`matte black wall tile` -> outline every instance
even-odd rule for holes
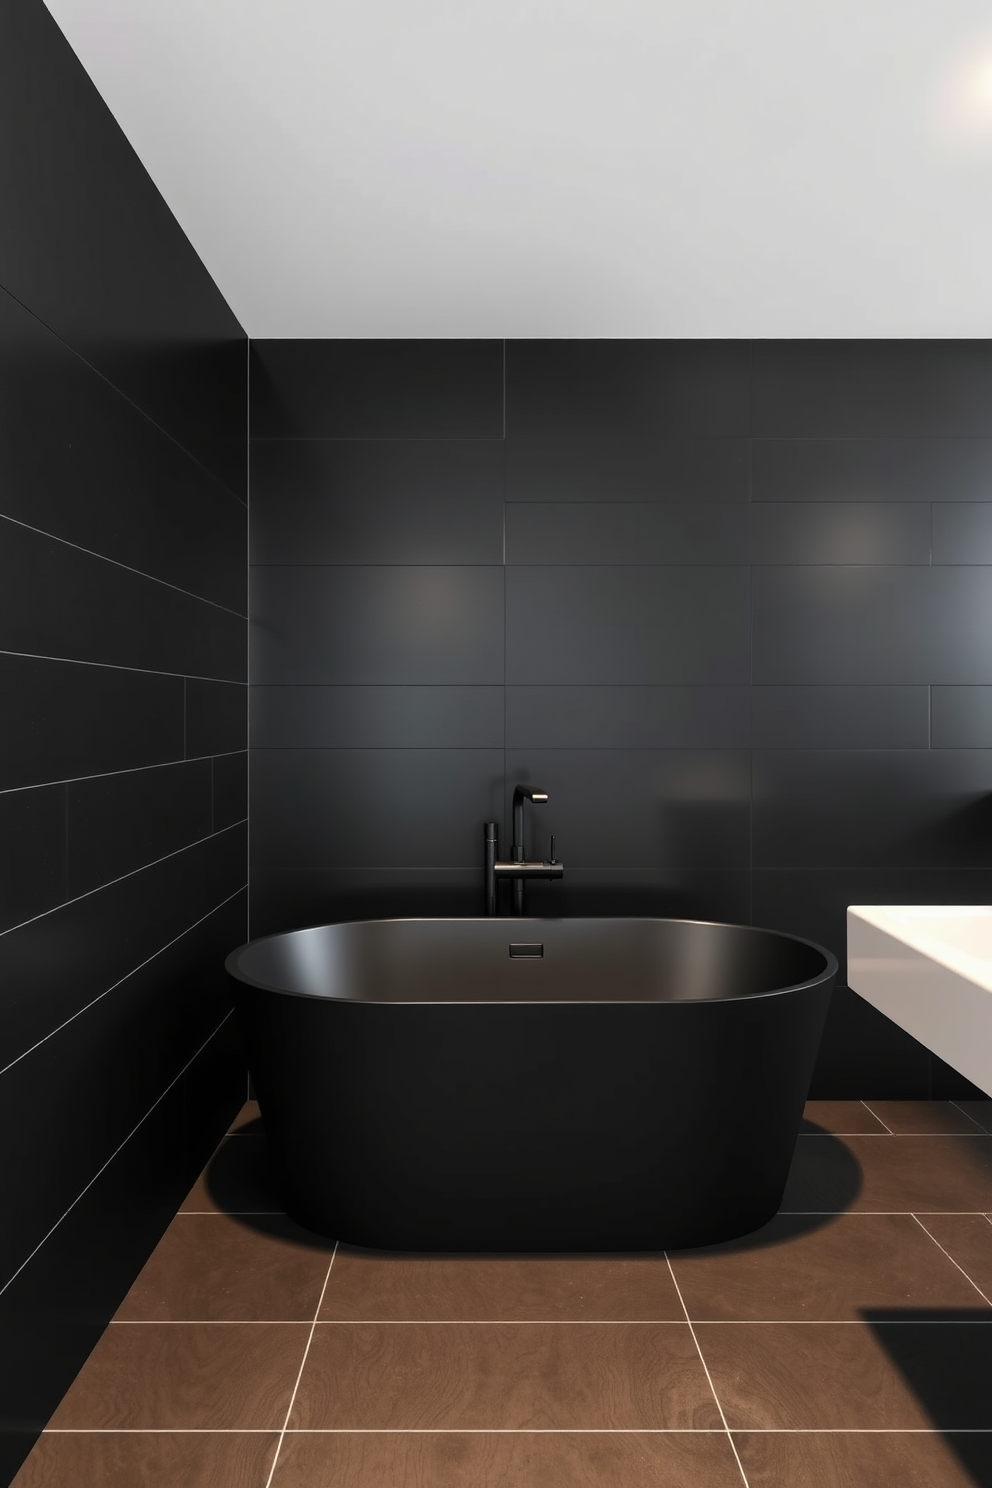
[[[928,504],[856,503],[778,503],[754,504],[749,511],[751,527],[750,552],[754,564],[926,564],[930,563],[931,529],[931,509]]]
[[[987,341],[891,340],[758,341],[754,341],[752,367],[753,427],[756,435],[859,437],[940,434],[987,436],[992,433],[992,347]]]
[[[682,748],[689,747],[748,748],[751,739],[750,690],[746,687],[660,687],[622,686],[551,686],[507,687],[506,692],[506,741],[509,746],[563,748]]]
[[[246,819],[248,814],[248,756],[246,751],[215,757],[212,762],[213,772],[213,830],[218,831]]]
[[[992,683],[992,589],[982,568],[837,567],[753,569],[753,616],[754,682],[761,684],[839,684]]]
[[[11,225],[0,246],[0,283],[230,484],[244,488],[245,335],[47,9],[29,0],[13,0],[3,7],[0,46],[0,133],[20,143],[0,160],[0,195]]]
[[[962,502],[987,500],[992,480],[992,439],[913,439],[759,438],[752,441],[752,485],[754,502]]]
[[[239,825],[0,936],[0,1069],[149,958],[245,885],[247,830]]]
[[[814,1070],[809,1094],[811,1099],[896,1099],[925,1100],[931,1098],[931,1056],[924,1046],[848,988],[841,986],[834,991]]]
[[[243,613],[246,607],[247,518],[244,503],[10,297],[0,293],[0,468],[4,469],[0,513]]]
[[[251,739],[253,748],[502,748],[504,740],[504,688],[497,686],[421,686],[363,686],[253,687],[251,703]]]
[[[352,684],[495,684],[503,682],[503,569],[495,567],[442,567],[276,568],[262,567],[251,570],[253,632],[251,647],[252,681],[261,683]]]
[[[503,782],[502,750],[389,750],[258,750],[253,753],[251,777],[252,852],[268,868],[471,868],[481,864],[483,823],[500,815]]]
[[[992,686],[960,687],[938,687],[931,688],[931,742],[933,748],[992,748]]]
[[[692,869],[671,866],[659,874],[627,870],[569,869],[564,879],[554,882],[535,880],[526,886],[525,913],[537,917],[650,917],[699,919],[725,923],[746,924],[750,913],[750,879],[746,869]],[[501,908],[508,908],[508,896]]]
[[[0,654],[0,789],[139,767],[183,757],[183,678],[128,670]]]
[[[710,505],[627,503],[556,503],[520,503],[506,507],[506,562],[512,564],[738,564],[748,545],[748,509],[742,505]]]
[[[46,788],[0,793],[0,932],[46,911],[66,898],[66,787],[52,786]]]
[[[992,751],[755,751],[753,767],[754,864],[761,867],[818,867],[967,868],[992,867]]]
[[[248,723],[248,690],[246,684],[218,682],[191,677],[185,680],[185,752],[188,757],[226,753],[247,747]]]
[[[246,674],[246,622],[230,612],[0,518],[0,648],[53,657],[241,680]]]
[[[484,904],[480,830],[479,867],[456,869],[299,869],[253,868],[251,891],[251,935],[256,937],[311,925],[373,919],[413,917],[473,917],[482,915]]]
[[[0,1297],[0,1326],[7,1345],[0,1355],[0,1387],[6,1423],[18,1426],[22,1457],[45,1424],[130,1287],[243,1098],[244,1076],[232,1083],[229,1057],[222,1066],[216,1052],[228,1053],[230,1018],[177,1083],[168,1091]],[[194,1096],[201,1125],[194,1143],[188,1140],[186,1112]]]
[[[924,686],[858,686],[786,687],[760,686],[752,689],[753,739],[756,747],[776,748],[851,749],[927,749],[930,741],[930,690]]]
[[[710,504],[749,501],[750,465],[748,440],[732,437],[647,439],[638,437],[590,439],[578,435],[569,438],[537,439],[511,438],[505,441],[507,502],[699,502]]]
[[[386,439],[499,439],[503,433],[503,345],[501,341],[440,340],[269,340],[251,341],[250,422],[252,438],[288,437]]]
[[[68,786],[68,876],[70,896],[79,896],[211,834],[211,766],[207,759],[75,781]]]
[[[950,503],[935,506],[933,512],[933,562],[940,564],[979,564],[992,565],[992,499],[983,503]]]
[[[252,562],[267,564],[422,564],[499,564],[503,558],[503,446],[500,440],[287,440],[255,441],[251,451]]]
[[[749,586],[747,569],[682,567],[646,568],[609,567],[565,568],[536,566],[507,568],[506,584],[507,681],[517,684],[587,684],[594,683],[719,685],[748,682],[750,660],[748,626]]]
[[[6,1277],[23,1262],[80,1193],[95,1171],[106,1162],[230,1010],[231,998],[223,968],[224,957],[243,933],[245,906],[243,899],[218,911],[133,974],[0,1076],[0,1110],[6,1131],[18,1130],[19,1140],[5,1143],[0,1154],[0,1176],[9,1207],[0,1248],[0,1272]],[[92,1099],[92,1092],[114,1088],[114,1101]]]
[[[573,868],[594,872],[618,871],[661,878],[675,869],[741,869],[749,864],[749,755],[745,751],[514,749],[507,754],[506,796],[501,851],[508,847],[512,790],[519,781],[548,792],[549,804],[525,809],[525,845],[529,856],[547,858],[551,833],[556,835],[556,852],[567,873]]]
[[[747,435],[749,431],[749,346],[745,341],[570,340],[511,340],[506,343],[506,432],[509,437],[559,437],[567,435]]]

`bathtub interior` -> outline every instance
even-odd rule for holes
[[[673,1002],[735,1000],[777,993],[832,978],[837,966],[830,953],[803,940],[751,927],[662,919],[491,919],[418,919],[360,922],[313,927],[263,939],[232,953],[227,966],[235,978],[249,985],[309,998],[384,1003],[561,1002]]]

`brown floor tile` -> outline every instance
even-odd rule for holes
[[[47,1433],[40,1438],[13,1483],[11,1488],[55,1488],[59,1485],[98,1488],[265,1488],[278,1438],[278,1433],[237,1434],[140,1432],[136,1433],[101,1432],[97,1433]]]
[[[806,1102],[804,1117],[806,1121],[836,1135],[882,1133],[886,1130],[883,1124],[859,1101],[837,1101],[817,1100]]]
[[[987,1132],[992,1133],[992,1100],[962,1100],[953,1103]]]
[[[391,1254],[341,1246],[337,1251],[321,1313],[321,1320],[384,1321],[682,1321],[685,1317],[664,1256],[438,1256]]]
[[[392,1488],[399,1485],[420,1488],[662,1488],[741,1488],[741,1478],[725,1433],[645,1434],[623,1433],[521,1433],[286,1434],[272,1488],[315,1488],[333,1484],[335,1488]]]
[[[860,1211],[905,1212],[982,1212],[992,1209],[992,1136],[958,1134],[945,1136],[911,1135],[895,1138],[853,1135],[842,1140],[800,1135],[782,1206],[782,1212],[836,1212],[847,1208]],[[852,1192],[852,1171],[858,1175]]]
[[[977,1488],[992,1484],[992,1434],[890,1433],[789,1433],[733,1435],[750,1488],[863,1488]]]
[[[251,1100],[246,1102],[229,1128],[229,1134],[241,1133],[262,1134],[263,1130],[261,1123],[260,1109],[257,1101]]]
[[[975,1135],[981,1131],[980,1125],[950,1101],[868,1100],[865,1105],[894,1135],[944,1135],[958,1133]]]
[[[985,1215],[925,1215],[920,1221],[939,1244],[967,1274],[988,1300],[992,1301],[992,1223]]]
[[[719,1428],[721,1422],[687,1325],[490,1324],[320,1325],[316,1328],[289,1425],[299,1429],[629,1429]]]
[[[689,1316],[695,1321],[802,1321],[859,1320],[863,1308],[925,1307],[929,1311],[973,1308],[981,1304],[973,1287],[931,1240],[912,1216],[846,1214],[812,1228],[803,1219],[780,1216],[749,1240],[761,1239],[762,1244],[732,1244],[672,1254],[672,1264]]]
[[[180,1214],[175,1218],[141,1272],[115,1316],[119,1321],[312,1321],[334,1247],[282,1216],[259,1216],[248,1222],[219,1214]]]
[[[310,1329],[304,1324],[110,1324],[48,1424],[63,1429],[240,1430],[282,1428]]]
[[[696,1333],[716,1391],[731,1430],[792,1429],[897,1430],[922,1429],[992,1430],[992,1393],[987,1385],[992,1371],[992,1323],[877,1322],[861,1324],[696,1324]]]
[[[217,1212],[255,1214],[259,1213],[282,1214],[284,1208],[274,1175],[268,1145],[263,1137],[240,1135],[225,1138],[184,1201],[179,1212]]]

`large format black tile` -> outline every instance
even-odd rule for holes
[[[796,502],[755,503],[749,508],[751,561],[756,564],[929,564],[931,548],[931,507],[925,503],[865,502]]]
[[[644,503],[522,502],[506,506],[506,562],[512,564],[716,564],[740,563],[747,552],[749,509],[740,504],[708,505]]]
[[[815,1065],[809,1094],[812,1099],[854,1100],[867,1096],[876,1099],[928,1099],[931,1094],[931,1055],[924,1046],[848,988],[841,985],[834,990]]]
[[[526,808],[525,830],[528,856],[542,858],[548,855],[550,833],[556,834],[556,854],[568,869],[661,875],[672,869],[745,868],[749,861],[750,762],[748,752],[727,750],[516,750],[508,751],[505,823],[509,827],[510,795],[518,780],[549,793],[548,805]]]
[[[483,822],[500,816],[503,781],[503,750],[367,750],[258,750],[253,753],[251,788],[252,853],[266,868],[469,868],[481,863]]]
[[[753,428],[756,435],[858,437],[941,435],[989,436],[992,432],[992,346],[984,340],[860,340],[760,340],[753,342],[752,361]]]
[[[603,567],[565,568],[538,566],[506,569],[506,680],[515,684],[719,684],[748,683],[750,666],[748,570],[742,568],[654,567]]]
[[[230,994],[223,968],[225,954],[244,939],[245,899],[243,892],[163,951],[0,1075],[0,1110],[5,1130],[17,1133],[17,1140],[5,1143],[0,1158],[0,1178],[5,1196],[6,1219],[0,1245],[0,1275],[6,1278],[22,1263],[230,1010]]]
[[[0,283],[174,436],[238,490],[245,484],[246,343],[243,331],[46,8],[19,0],[4,7],[4,34],[0,54],[0,131],[20,144],[0,161],[0,193],[11,228],[0,246]]]
[[[931,742],[933,748],[992,748],[992,686],[936,686],[931,689]]]
[[[253,865],[250,895],[251,936],[255,937],[311,925],[383,918],[466,918],[484,914],[481,832],[478,867],[455,869],[279,869]]]
[[[6,473],[0,497],[0,513],[243,613],[246,607],[247,518],[243,502],[9,296],[0,293],[0,392],[6,413],[0,427],[0,467]]]
[[[750,919],[750,876],[746,868],[721,868],[699,869],[668,863],[652,868],[586,869],[567,866],[564,879],[553,882],[536,880],[526,885],[526,914],[541,917],[654,917],[704,920],[745,925]],[[501,889],[503,912],[508,912],[508,891]]]
[[[527,748],[626,748],[649,749],[700,747],[739,749],[749,747],[751,736],[750,689],[744,686],[513,686],[506,689],[506,745]]]
[[[815,502],[866,503],[891,502],[966,502],[987,500],[992,469],[992,439],[919,439],[757,438],[752,443],[752,489],[754,502]]]
[[[248,750],[238,752],[215,757],[212,761],[213,785],[213,807],[212,830],[217,832],[246,819],[248,814]]]
[[[930,690],[924,686],[851,686],[789,687],[759,686],[751,689],[754,746],[767,748],[926,749],[930,741]]]
[[[46,911],[66,898],[66,786],[50,787],[0,793],[0,932]]]
[[[217,835],[0,936],[0,983],[3,1015],[0,1024],[0,1069],[137,967],[246,884],[247,835],[244,825]]]
[[[503,342],[496,340],[262,340],[251,341],[251,438],[465,439],[500,439],[503,433]]]
[[[933,562],[937,564],[992,564],[992,499],[981,503],[951,503],[933,506]]]
[[[864,751],[831,750],[755,751],[753,767],[753,799],[754,863],[756,867],[863,868],[992,868],[992,751],[878,750]]]
[[[246,748],[248,740],[248,690],[246,684],[221,682],[197,678],[185,678],[185,753],[188,758],[230,752]]]
[[[501,567],[429,567],[287,568],[258,567],[251,574],[252,614],[251,668],[253,682],[287,684],[495,684],[503,682],[503,638],[504,574]]]
[[[272,440],[254,441],[251,450],[251,562],[258,564],[422,564],[495,564],[503,558],[503,446],[500,440]]]
[[[727,437],[673,437],[656,440],[630,436],[591,440],[579,434],[568,438],[506,439],[506,502],[593,502],[746,503],[749,498],[749,447],[747,439]]]
[[[211,768],[209,760],[200,760],[77,781],[68,785],[68,886],[71,897],[79,896],[211,834]]]
[[[251,701],[251,736],[253,748],[425,748],[501,748],[504,741],[504,689],[499,686],[356,686],[254,686]]]
[[[9,521],[0,519],[0,647],[7,651],[240,680],[246,673],[245,620],[226,610]]]
[[[754,682],[761,684],[836,684],[992,683],[992,589],[982,568],[839,567],[766,567],[753,569],[753,614]]]
[[[746,341],[636,340],[511,340],[506,343],[506,432],[509,437],[559,437],[571,435],[747,435],[750,431],[749,400],[749,347]]]
[[[183,757],[183,678],[22,656],[0,654],[0,789],[143,766]]]
[[[0,1353],[0,1396],[4,1403],[4,1426],[18,1437],[19,1455],[9,1458],[12,1471],[47,1421],[119,1305],[244,1096],[244,1072],[231,1043],[232,1019],[228,1019],[86,1191],[0,1298],[0,1319],[6,1346]]]

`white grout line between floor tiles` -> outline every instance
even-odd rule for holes
[[[979,1122],[974,1117],[955,1101],[951,1099],[950,1104],[977,1127],[980,1132],[986,1135],[990,1134],[986,1128]]]
[[[687,1321],[690,1328],[738,1326],[745,1327],[781,1326],[824,1327],[865,1327],[863,1320],[856,1318],[777,1318],[773,1319],[723,1318],[688,1319],[683,1317],[651,1319],[557,1319],[473,1318],[430,1319],[360,1318],[314,1320],[311,1328],[350,1327],[598,1327],[683,1327]],[[306,1318],[236,1318],[232,1319],[186,1318],[178,1319],[132,1318],[111,1320],[111,1327],[211,1326],[254,1327],[300,1327],[306,1324]],[[885,1327],[971,1326],[988,1327],[992,1320],[991,1314],[988,1319],[958,1319],[954,1317],[887,1319]]]
[[[970,1283],[986,1303],[992,1306],[992,1302],[978,1286],[963,1267],[954,1259],[937,1238],[926,1226],[915,1212],[912,1217],[942,1252]]]
[[[885,1129],[886,1133],[890,1135],[895,1135],[881,1117],[873,1110],[866,1100],[858,1102],[872,1115],[874,1119],[878,1120]],[[866,1135],[878,1135],[873,1132]]]
[[[228,1435],[306,1436],[327,1435],[595,1435],[655,1436],[794,1435],[877,1435],[882,1436],[929,1435],[941,1437],[965,1435],[974,1436],[992,1436],[992,1428],[869,1428],[849,1427],[827,1428],[765,1428],[748,1426],[729,1433],[720,1428],[649,1428],[645,1427],[595,1428],[562,1427],[558,1428],[441,1427],[421,1428],[352,1427],[332,1428],[288,1428],[281,1433],[278,1428],[194,1428],[168,1427],[136,1428],[45,1428],[43,1435],[192,1435],[205,1436]]]
[[[747,1477],[745,1472],[711,1376],[687,1309],[669,1257],[666,1250],[665,1257],[671,1278],[679,1298],[691,1336],[722,1422],[727,1439],[732,1451],[745,1488],[749,1488]]]
[[[270,1488],[279,1458],[282,1445],[289,1423],[315,1331],[321,1308],[331,1273],[338,1246],[335,1242],[318,1301],[296,1380],[294,1386],[265,1487]]]

